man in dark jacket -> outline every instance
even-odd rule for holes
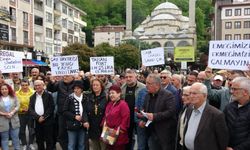
[[[54,104],[53,100],[52,95],[44,90],[44,82],[40,80],[36,80],[34,83],[34,87],[36,92],[30,97],[29,112],[33,119],[34,119],[36,139],[38,147],[38,150],[53,150],[54,146],[53,143],[53,137],[51,136],[53,133],[53,128],[50,127],[53,125],[54,117],[53,119]],[[46,142],[46,147],[45,149],[44,142]]]
[[[151,74],[147,77],[146,81],[146,85],[148,92],[147,96],[146,94],[144,105],[143,104],[144,111],[148,120],[148,122],[152,121],[146,128],[148,136],[148,145],[150,150],[173,150],[174,148],[177,123],[176,114],[176,102],[173,94],[172,93],[161,88],[161,80],[159,76],[155,74]]]
[[[67,97],[72,93],[73,93],[74,79],[74,77],[70,75],[65,75],[64,77],[63,75],[63,80],[56,82],[53,79],[53,77],[51,77],[51,81],[49,82],[47,86],[47,90],[51,92],[58,92],[57,99],[57,106],[58,112],[57,110],[58,120],[58,140],[63,150],[67,150],[68,148],[68,137],[66,128],[66,124],[65,119],[63,115],[63,109],[64,103]]]
[[[230,134],[229,144],[227,148],[227,150],[248,150],[250,147],[250,95],[250,79],[249,79],[245,77],[237,77],[232,81],[231,90],[233,102],[227,105],[224,111],[226,119],[226,122],[229,129],[229,136]]]
[[[183,143],[184,150],[225,150],[228,143],[228,132],[224,116],[222,112],[207,103],[207,89],[205,85],[199,82],[192,84],[190,91],[190,102],[192,106],[188,108],[186,113],[187,115],[187,120],[186,125],[184,131],[184,139]]]

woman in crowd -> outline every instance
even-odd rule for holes
[[[89,129],[89,138],[91,139],[90,142],[91,143],[90,146],[91,146],[93,150],[105,150],[106,146],[101,140],[100,142],[100,137],[102,129],[100,125],[102,121],[105,111],[106,104],[107,102],[106,95],[104,91],[104,86],[101,80],[97,79],[93,79],[91,82],[91,89],[92,93],[88,95],[89,99],[88,102],[86,106],[86,110],[88,117],[88,122],[90,126]]]
[[[83,82],[78,80],[75,80],[73,88],[74,92],[67,97],[63,108],[63,115],[65,116],[67,132],[68,132],[68,150],[73,150],[76,148],[79,150],[84,150],[85,148],[84,142],[85,140],[85,134],[86,132],[84,128],[89,128],[88,123],[85,122],[87,116],[83,115],[86,113],[83,113],[87,98],[83,93]]]
[[[121,100],[121,88],[119,87],[120,86],[114,85],[110,87],[109,92],[109,96],[110,100],[106,106],[105,115],[103,119],[103,125],[106,123],[107,126],[116,130],[119,128],[120,128],[119,136],[118,136],[117,140],[114,145],[107,145],[108,150],[125,150],[125,145],[129,142],[128,135],[128,130],[130,122],[130,112],[127,103],[123,100]]]
[[[24,150],[26,150],[28,146],[31,150],[35,150],[35,147],[33,146],[34,136],[33,120],[28,112],[29,103],[30,101],[30,97],[33,95],[34,91],[33,89],[29,87],[29,81],[26,79],[22,79],[21,82],[21,88],[16,92],[16,96],[20,104],[20,107],[18,113],[19,118],[20,122],[20,129],[19,136]],[[28,143],[27,144],[26,136],[26,126],[28,126],[29,134],[29,143]],[[30,145],[26,145],[28,144]]]
[[[14,149],[16,150],[20,150],[19,137],[18,138],[20,123],[19,124],[19,119],[17,113],[17,112],[19,109],[19,103],[15,96],[15,94],[12,88],[7,84],[3,83],[4,84],[0,85],[0,134],[2,139],[1,143],[2,147],[3,150],[8,150],[9,132],[14,146]]]

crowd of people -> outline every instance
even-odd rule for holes
[[[77,75],[52,76],[50,71],[43,73],[37,68],[33,68],[30,73],[30,78],[22,77],[21,73],[9,73],[7,77],[0,73],[0,133],[2,150],[8,150],[10,140],[15,150],[55,150],[57,141],[62,150],[131,150],[135,149],[142,150],[248,150],[250,146],[250,66],[249,71],[231,70],[213,70],[208,67],[202,71],[193,70],[186,75],[180,74],[174,74],[169,70],[145,70],[138,72],[132,69],[126,69],[124,73],[113,75],[93,75],[89,72],[80,71]],[[114,144],[110,144],[101,137],[104,126],[119,132]]]

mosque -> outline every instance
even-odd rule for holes
[[[175,47],[190,46],[196,47],[196,41],[195,8],[195,0],[189,0],[189,17],[183,16],[181,11],[174,3],[166,2],[162,3],[156,7],[154,9],[151,13],[133,32],[133,36],[142,41],[146,42],[155,46],[156,47],[164,47],[165,51],[169,53],[173,53]]]

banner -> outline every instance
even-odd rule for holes
[[[186,46],[188,47],[176,47],[174,51],[174,62],[183,62],[181,61],[190,62],[194,62],[195,60],[194,58],[195,54],[194,47]]]
[[[164,55],[164,48],[160,47],[158,48],[150,49],[141,51],[141,53],[142,65],[147,66],[152,66],[165,64]]]
[[[208,66],[212,68],[221,69],[240,70],[248,70],[248,68],[247,66],[250,62],[250,40],[232,40],[230,41],[210,41],[209,48],[209,55]]]
[[[51,72],[53,76],[58,76],[69,75],[73,75],[78,74],[79,70],[79,66],[78,57],[77,55],[69,55],[67,56],[61,56],[51,57],[50,61],[51,67]]]
[[[113,74],[114,74],[114,57],[90,57],[90,70],[91,74],[97,74],[95,75],[102,74],[106,75]]]

